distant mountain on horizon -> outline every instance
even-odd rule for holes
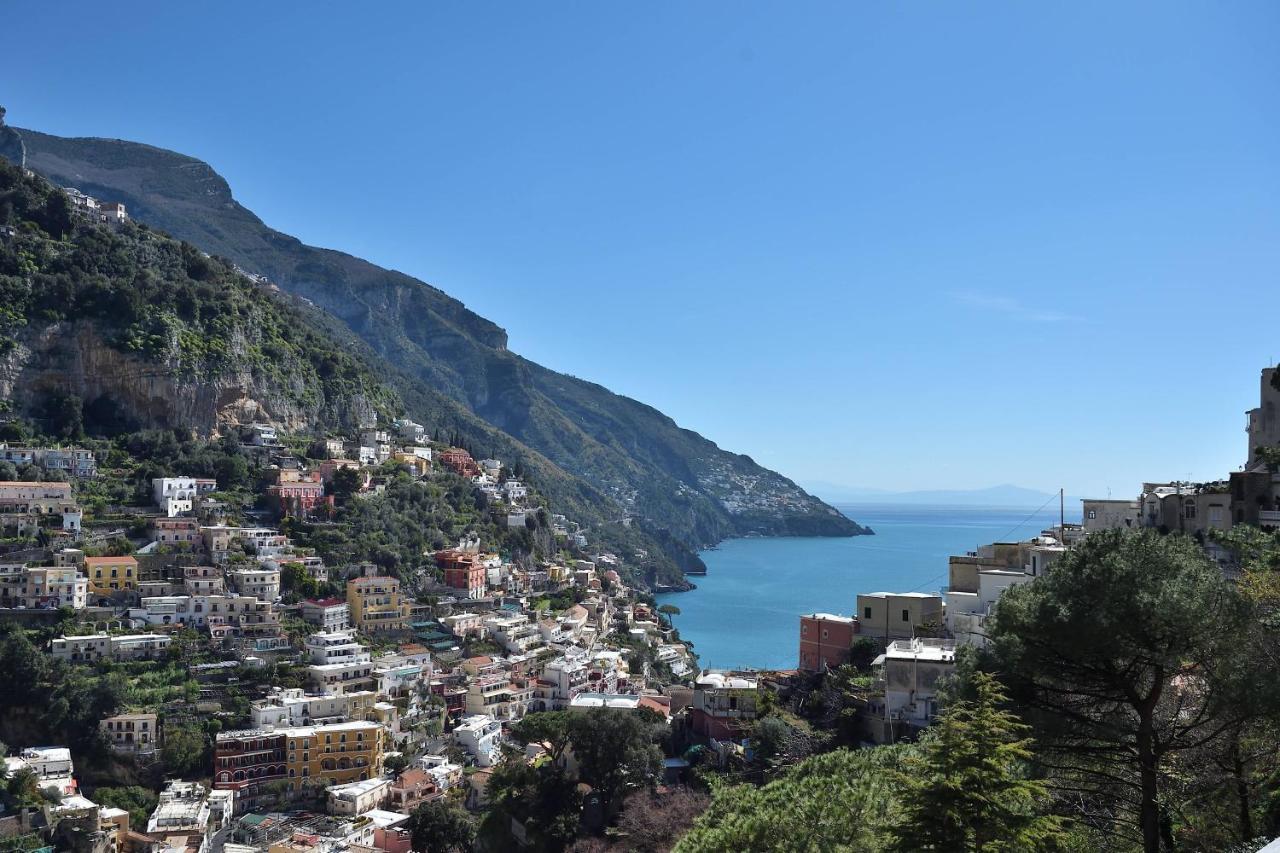
[[[979,506],[1025,507],[1033,509],[1045,504],[1057,502],[1057,494],[1008,484],[1002,484],[973,490],[930,490],[896,491],[871,488],[853,487],[822,481],[806,481],[803,486],[812,493],[833,504],[848,503],[886,503]],[[1074,509],[1078,507],[1079,499],[1067,495],[1066,503]]]

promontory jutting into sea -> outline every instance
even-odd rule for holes
[[[1280,263],[1280,6],[1265,2],[1093,8],[1079,4],[523,4],[71,3],[6,8],[0,130],[0,839],[7,853],[1280,853],[1280,383],[1272,296]]]

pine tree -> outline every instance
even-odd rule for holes
[[[1036,803],[1045,797],[1044,783],[1025,777],[1024,768],[1031,755],[1028,728],[1014,714],[1001,708],[1006,699],[997,681],[989,673],[979,672],[974,675],[975,700],[959,702],[946,711],[935,726],[921,738],[919,753],[906,761],[904,770],[896,774],[901,787],[899,816],[891,828],[888,849],[908,853],[919,851],[982,851],[986,853],[1048,849],[1061,835],[1061,822],[1056,818],[1037,814]]]

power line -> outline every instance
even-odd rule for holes
[[[1048,506],[1056,495],[1051,495],[1042,505],[1032,512],[1025,518],[1008,531],[996,539],[999,541],[1005,539],[1024,526]],[[908,591],[912,592],[917,591],[936,582],[949,574],[949,565],[947,570],[940,573],[934,577],[920,584]]]
[[[1050,494],[1047,501],[1045,501],[1031,512],[1032,513],[1016,524],[1000,537],[1002,539],[1006,538],[1009,534],[1014,533],[1020,528],[1036,517],[1043,508],[1048,506],[1053,499],[1057,497],[1056,494]]]

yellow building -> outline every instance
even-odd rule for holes
[[[85,572],[88,578],[90,594],[97,596],[110,596],[119,590],[137,590],[138,574],[138,562],[133,556],[121,556],[117,557],[84,557]]]
[[[285,729],[288,752],[287,764],[290,784],[294,790],[299,790],[305,778],[322,778],[329,784],[334,785],[376,778],[382,774],[383,748],[383,727],[378,723],[366,721],[354,721],[340,724]]]
[[[401,631],[407,628],[409,607],[403,602],[399,579],[379,576],[366,576],[350,580],[347,584],[347,600],[353,625],[362,632],[373,633],[388,631]]]
[[[312,780],[319,784],[334,785],[376,778],[382,774],[384,728],[379,723],[365,721],[355,721],[338,724],[222,732],[216,734],[213,785],[216,790],[236,790],[237,808],[242,801],[251,808],[257,798],[269,794],[272,784],[286,780],[292,790],[299,791]]]

